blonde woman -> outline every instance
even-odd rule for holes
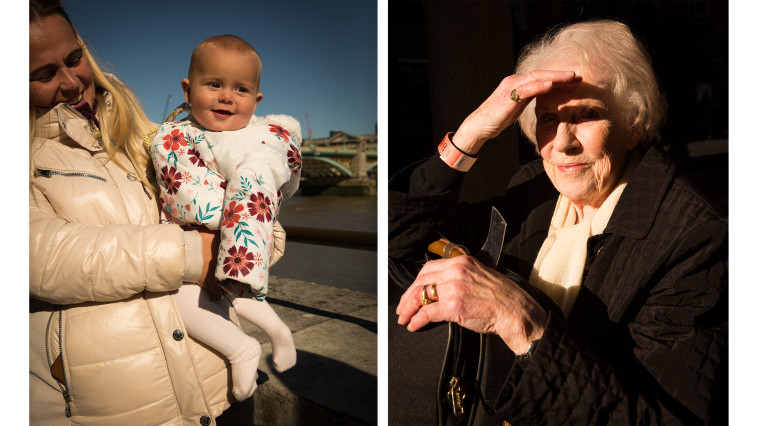
[[[153,128],[125,84],[100,71],[58,1],[30,1],[30,326],[30,424],[215,424],[215,420],[232,402],[225,360],[187,336],[170,293],[186,283],[200,283],[219,296],[217,286],[211,286],[217,234],[182,230],[178,225],[160,225],[150,160],[142,145],[142,137]]]

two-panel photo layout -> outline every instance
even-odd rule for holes
[[[19,425],[529,425],[728,424],[728,1],[429,0],[230,2],[107,2],[91,0],[30,0],[28,28],[29,101],[28,160],[17,164],[29,177],[29,323],[20,345],[28,338],[28,396],[19,393]]]

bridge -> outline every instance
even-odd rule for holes
[[[302,165],[301,190],[304,195],[310,195],[322,193],[357,194],[374,194],[377,186],[377,135],[356,136],[340,131],[332,131],[329,138],[304,140],[302,147]]]

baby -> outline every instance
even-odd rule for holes
[[[238,314],[266,332],[272,342],[274,365],[279,372],[295,365],[296,353],[291,332],[264,299],[267,293],[268,269],[274,243],[273,230],[281,201],[291,197],[298,187],[301,167],[299,123],[291,117],[282,115],[259,117],[252,115],[263,96],[259,91],[261,61],[255,49],[240,38],[230,35],[221,35],[204,40],[193,51],[187,78],[181,81],[186,103],[173,113],[173,117],[189,106],[190,115],[186,121],[167,122],[161,125],[152,139],[150,150],[157,174],[162,210],[173,222],[200,225],[220,230],[221,240],[215,276],[229,295]],[[189,335],[223,354],[230,361],[234,397],[241,401],[251,396],[256,387],[256,374],[261,352],[260,344],[230,321],[220,306],[210,301],[208,293],[198,285],[182,285],[176,296],[177,306]]]

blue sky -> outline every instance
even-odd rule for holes
[[[304,0],[256,1],[149,1],[111,2],[84,0],[63,0],[63,4],[77,29],[105,70],[112,72],[134,89],[140,99],[149,118],[154,121],[163,121],[169,94],[172,98],[168,112],[183,101],[180,80],[186,76],[191,52],[198,43],[209,36],[230,33],[245,39],[259,51],[263,64],[261,88],[264,98],[256,114],[289,114],[300,121],[303,135],[307,138],[306,112],[314,138],[326,137],[332,129],[359,135],[374,133],[377,120],[377,7],[376,1],[352,0],[308,1]]]

